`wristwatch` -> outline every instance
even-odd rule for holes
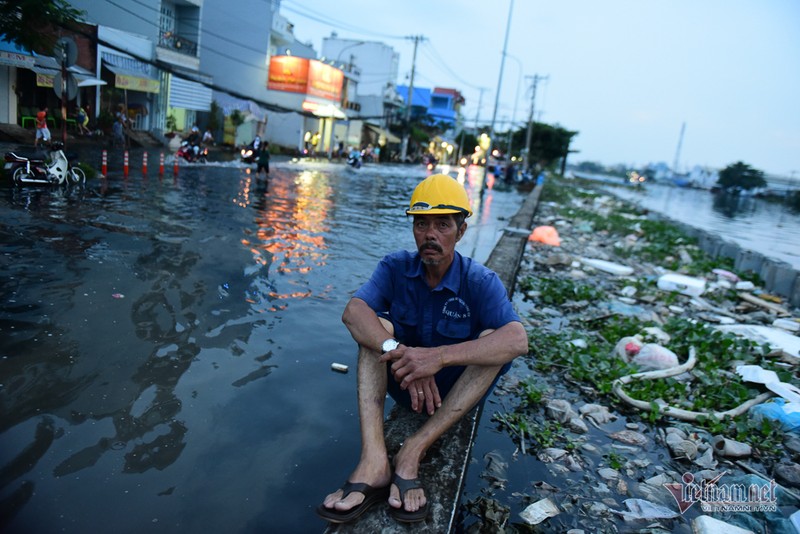
[[[385,353],[395,349],[399,346],[399,342],[393,338],[389,338],[383,342],[381,346],[381,350],[382,354],[386,354]]]

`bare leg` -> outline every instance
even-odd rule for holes
[[[358,464],[347,480],[351,482],[363,482],[375,487],[384,487],[390,482],[391,472],[385,441],[383,421],[384,415],[384,405],[387,389],[387,379],[386,364],[379,361],[380,354],[359,346],[358,361],[358,399],[362,444],[361,456]],[[340,511],[346,511],[361,503],[365,497],[360,493],[354,492],[344,499],[340,489],[324,498],[323,505],[328,508],[334,508]],[[391,324],[382,320],[387,330],[392,331]]]
[[[398,452],[395,461],[395,473],[405,479],[415,479],[418,475],[420,463],[429,447],[450,428],[473,408],[486,392],[502,366],[468,366],[443,401],[441,406],[423,425],[420,429],[406,440]],[[427,501],[424,489],[412,489],[405,494],[405,505],[401,502],[398,488],[392,484],[389,501],[390,506],[397,508],[403,506],[406,511],[413,512],[423,507]]]

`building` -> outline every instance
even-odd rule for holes
[[[129,115],[135,127],[159,134],[170,130],[183,131],[195,123],[197,111],[209,111],[212,99],[211,89],[206,85],[213,84],[213,78],[200,72],[201,30],[203,0],[138,0],[135,4],[81,0],[70,0],[71,6],[86,11],[86,21],[98,25],[97,78],[114,81],[98,94],[95,109],[113,113],[120,104],[128,107]]]
[[[387,154],[383,147],[401,142],[399,138],[390,131],[404,102],[395,87],[399,69],[399,54],[391,47],[381,42],[340,39],[335,32],[323,39],[321,54],[324,60],[329,61],[345,73],[346,85],[343,102],[343,109],[354,119],[337,123],[334,130],[335,137],[345,141],[346,145],[360,147],[377,147],[381,149],[381,154]]]

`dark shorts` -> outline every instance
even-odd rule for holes
[[[463,366],[450,366],[442,369],[434,377],[440,396],[443,400],[448,394],[457,380],[466,368]],[[399,383],[395,379],[391,372],[391,366],[387,364],[387,370],[388,380],[387,391],[393,400],[397,403],[411,410],[411,401],[409,390],[402,390]],[[482,398],[480,400],[478,404],[483,405],[495,387],[500,378],[511,368],[512,363],[510,362],[502,367]]]

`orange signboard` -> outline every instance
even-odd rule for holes
[[[305,93],[308,82],[308,78],[309,68],[308,59],[291,56],[273,56],[270,61],[268,81],[267,89],[271,90],[301,93]]]
[[[344,76],[341,70],[316,60],[291,56],[273,56],[270,61],[267,89],[272,90],[299,93],[318,97],[336,102],[341,101],[341,96]]]

